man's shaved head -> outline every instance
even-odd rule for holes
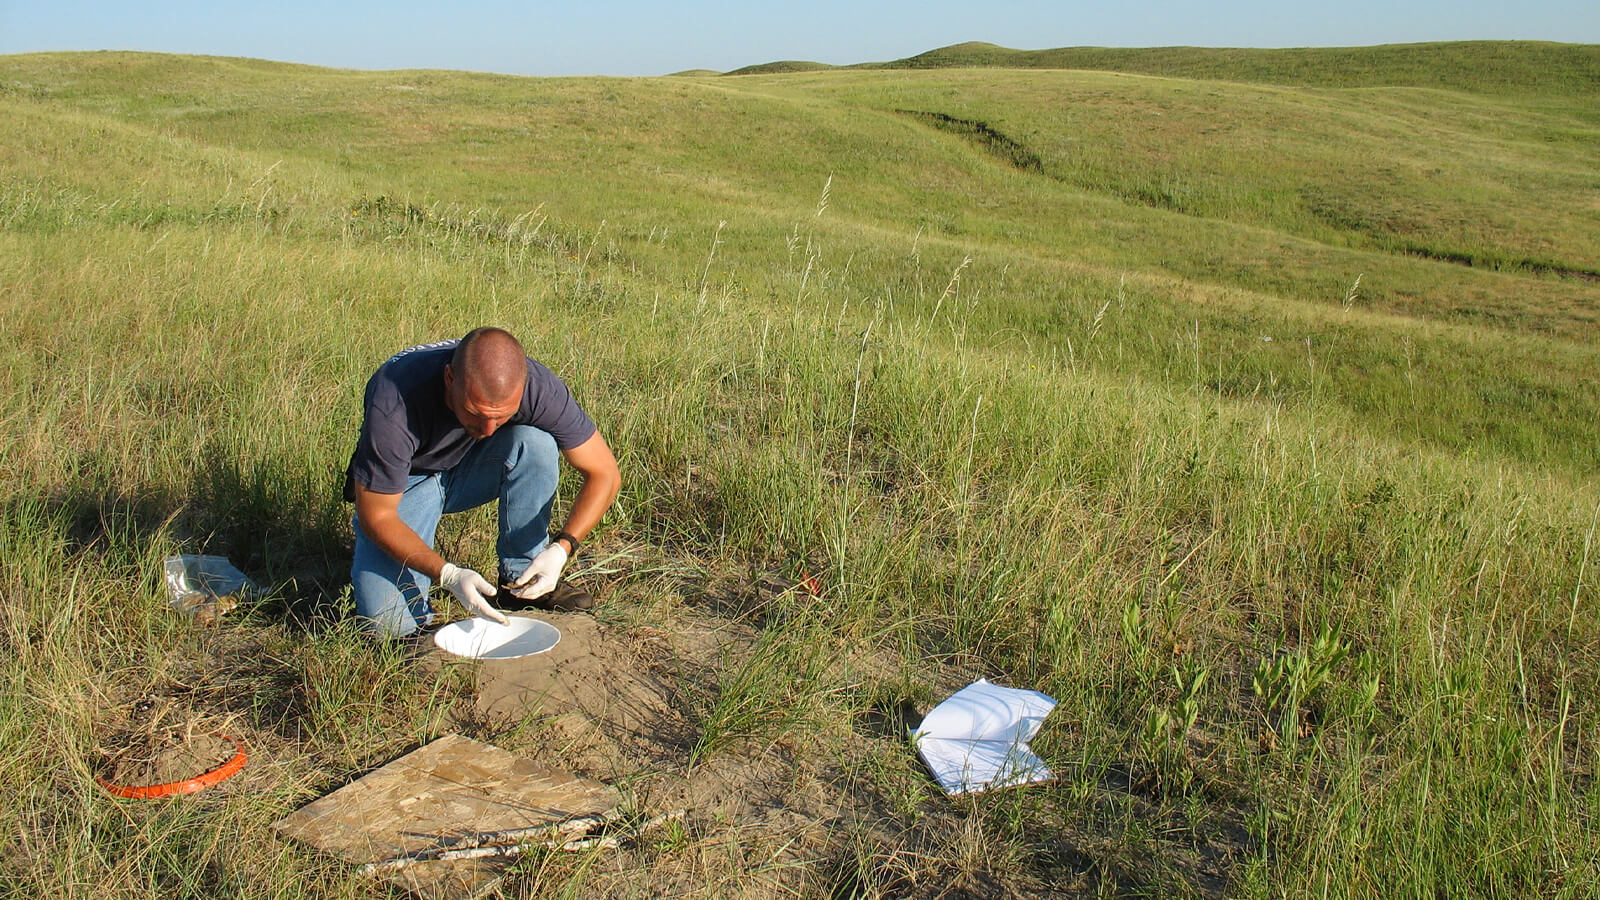
[[[523,348],[514,336],[500,328],[487,327],[475,329],[465,335],[455,349],[450,364],[455,379],[460,382],[462,388],[483,399],[493,401],[505,400],[521,394],[527,378],[527,359]]]

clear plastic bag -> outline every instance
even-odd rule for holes
[[[208,555],[181,555],[167,558],[164,562],[165,578],[174,610],[200,625],[210,625],[258,592],[256,586],[225,557]]]

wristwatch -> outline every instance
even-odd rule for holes
[[[569,532],[564,530],[559,532],[551,539],[554,541],[559,541],[564,539],[570,543],[571,547],[569,553],[569,557],[576,555],[581,545],[579,540]]]

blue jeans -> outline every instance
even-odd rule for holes
[[[442,514],[467,510],[495,500],[499,500],[498,576],[503,580],[517,577],[546,543],[559,473],[559,452],[551,435],[534,427],[507,425],[476,445],[455,468],[433,475],[411,475],[398,507],[401,519],[431,548],[434,544],[436,529]],[[388,555],[365,535],[357,517],[352,518],[355,541],[351,575],[357,615],[371,632],[403,637],[431,623],[433,615],[427,592],[432,580]]]

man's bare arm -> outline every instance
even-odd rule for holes
[[[368,537],[392,558],[422,573],[432,580],[437,582],[445,560],[431,549],[399,515],[398,508],[402,495],[379,493],[369,490],[358,482],[354,486],[357,524]]]
[[[620,472],[613,453],[598,431],[585,442],[564,452],[565,459],[581,474],[582,482],[562,531],[569,533],[580,540],[584,539],[600,521],[617,496],[621,483]]]

